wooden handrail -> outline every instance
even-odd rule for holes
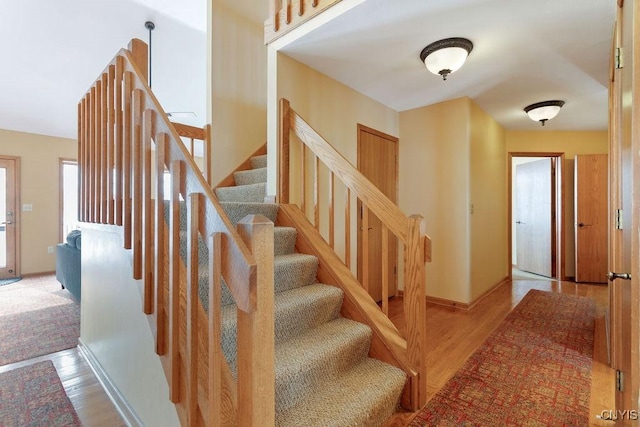
[[[206,179],[207,183],[211,186],[211,126],[208,124],[201,128],[176,122],[172,122],[175,129],[180,137],[188,138],[190,141],[188,148],[190,155],[195,159],[195,141],[197,140],[202,141],[203,151],[202,155],[203,161],[201,170]]]
[[[351,247],[350,225],[352,221],[351,196],[362,203],[362,243],[362,286],[369,293],[371,279],[368,273],[368,257],[369,213],[373,213],[382,223],[381,236],[382,291],[382,311],[387,315],[389,294],[388,265],[390,254],[395,253],[389,238],[389,232],[402,242],[404,249],[404,279],[407,356],[417,374],[417,381],[412,382],[411,405],[413,410],[426,403],[426,367],[422,356],[426,347],[426,308],[424,263],[431,260],[431,240],[423,231],[423,217],[416,215],[408,217],[387,197],[294,110],[286,99],[280,99],[279,147],[278,202],[285,204],[290,203],[291,134],[295,135],[302,143],[299,153],[299,174],[295,180],[301,183],[299,201],[301,211],[305,213],[318,231],[322,229],[321,225],[320,188],[328,188],[327,214],[329,235],[324,237],[330,247],[334,247],[335,220],[334,203],[334,177],[338,178],[346,190],[344,230],[345,228],[344,265],[350,267]],[[307,169],[310,164],[312,169],[313,189],[312,210],[307,201]],[[328,184],[320,185],[320,165],[328,170]],[[308,150],[313,158],[307,155]]]
[[[210,127],[201,129],[171,123],[146,82],[146,44],[134,38],[127,49],[122,49],[108,65],[78,105],[79,123],[80,211],[81,221],[123,225],[123,247],[132,249],[133,276],[143,283],[143,311],[149,315],[149,321],[170,387],[170,400],[176,404],[182,425],[227,425],[243,419],[245,410],[251,412],[250,419],[273,419],[273,374],[273,333],[267,334],[269,327],[273,328],[273,285],[273,258],[264,257],[270,247],[273,252],[273,224],[263,218],[236,229],[218,202],[208,181],[209,161],[205,161],[206,171],[200,172],[192,154],[180,136],[209,141]],[[238,337],[243,337],[238,346],[238,389],[220,347],[220,277],[224,279],[238,309]],[[210,319],[199,300],[200,241],[204,241],[209,253]],[[181,256],[181,220],[186,208],[187,216],[187,254],[185,260]],[[164,195],[164,172],[168,169],[171,175],[170,195]]]
[[[342,0],[269,0],[269,16],[264,25],[265,31],[265,43],[270,43],[307,21],[321,13],[330,7],[340,2]]]

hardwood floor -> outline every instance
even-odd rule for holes
[[[122,427],[126,425],[84,358],[80,355],[77,347],[11,364],[0,366],[0,373],[41,361],[46,360],[52,360],[62,383],[83,425],[93,427]],[[40,275],[26,278],[19,283],[32,285],[46,289],[60,289],[60,285],[53,275]]]
[[[589,416],[592,426],[610,426],[611,422],[595,419],[604,410],[614,409],[615,389],[615,373],[608,365],[605,325],[605,314],[608,303],[608,290],[606,285],[594,285],[546,280],[515,280],[504,285],[497,289],[469,311],[456,310],[448,307],[429,304],[427,312],[428,340],[432,345],[425,354],[428,368],[427,378],[429,399],[442,387],[475,351],[518,303],[530,289],[534,289],[585,296],[594,299],[597,306],[596,325],[594,345],[594,359],[592,373],[591,402]],[[390,318],[401,331],[405,330],[401,298],[395,298],[390,302],[389,311]],[[386,427],[407,425],[415,413],[406,412],[398,414],[388,423]]]

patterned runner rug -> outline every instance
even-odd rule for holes
[[[67,291],[60,290],[60,285],[51,286],[38,283],[29,284],[28,279],[21,282],[0,288],[0,366],[63,350],[77,346],[80,329],[80,306]]]
[[[0,374],[0,426],[82,426],[71,402],[66,394],[61,382],[51,361],[45,361],[19,368]]]
[[[595,301],[585,297],[531,290],[463,366],[411,421],[410,427],[432,426],[588,426],[595,316]]]

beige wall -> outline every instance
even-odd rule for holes
[[[20,204],[33,204],[32,212],[20,212],[21,274],[55,271],[55,254],[47,254],[47,247],[59,244],[59,157],[77,159],[77,142],[71,139],[59,138],[27,133],[4,130],[0,130],[0,155],[20,157],[21,168],[20,185]]]
[[[564,187],[565,215],[565,223],[566,227],[565,234],[565,274],[570,277],[575,275],[574,207],[574,156],[578,154],[606,154],[608,150],[608,131],[506,131],[506,152],[560,152],[565,154],[564,175],[565,183]]]
[[[505,130],[474,102],[470,100],[470,207],[470,255],[471,259],[470,276],[470,301],[474,300],[506,278],[509,274],[507,234],[508,230],[507,181],[507,155],[505,149]]]
[[[470,297],[469,280],[469,229],[470,225],[468,216],[470,159],[469,144],[469,98],[459,98],[453,100],[400,113],[400,185],[399,204],[405,213],[422,215],[425,219],[426,233],[432,238],[433,256],[432,262],[426,265],[426,289],[429,296],[468,303]]]
[[[212,178],[214,185],[230,173],[261,145],[266,142],[266,51],[263,26],[254,22],[228,7],[220,0],[213,0],[209,7],[209,77],[208,82],[211,95],[208,99],[208,117],[207,122],[212,124]]]
[[[394,136],[399,135],[399,115],[396,111],[385,106],[283,54],[278,54],[278,77],[277,81],[278,97],[288,99],[292,108],[306,120],[353,165],[357,165],[357,124],[359,123]],[[345,205],[344,198],[345,190],[336,178],[335,194],[336,198],[335,204],[336,220],[335,226],[336,250],[340,256],[344,256],[344,227],[343,214]],[[297,162],[299,150],[297,140],[292,140],[292,172],[291,202],[298,202],[300,169]],[[351,249],[352,270],[356,272],[356,218],[354,214],[351,224]],[[320,178],[322,183],[321,194],[328,188],[326,170],[322,167]],[[325,214],[321,217],[321,232],[328,237],[328,221]],[[313,194],[311,175],[309,171],[308,194]],[[320,198],[324,207],[329,194],[323,193]],[[351,210],[355,212],[355,198]],[[326,213],[328,208],[320,211]]]

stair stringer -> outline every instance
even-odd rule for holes
[[[411,364],[407,356],[407,346],[406,341],[395,326],[383,312],[333,250],[306,217],[297,205],[287,204],[281,204],[277,216],[276,225],[292,227],[297,230],[296,247],[298,252],[316,256],[319,263],[317,273],[317,278],[320,282],[340,288],[344,293],[341,315],[346,318],[362,323],[370,327],[373,333],[369,356],[394,366],[404,371],[408,379],[401,398],[401,403],[404,408],[411,409],[412,396],[416,397],[418,392],[417,385],[417,372]]]

